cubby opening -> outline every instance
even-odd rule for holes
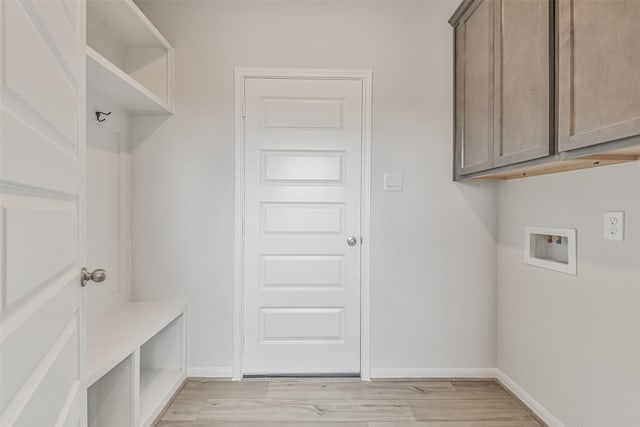
[[[134,370],[133,355],[130,355],[122,361],[99,379],[88,388],[88,427],[111,427],[115,426],[126,427],[134,425],[133,391],[133,378]]]
[[[184,315],[180,315],[141,346],[140,353],[140,411],[143,424],[151,423],[158,414],[158,410],[162,409],[174,393],[177,386],[179,386],[185,374],[184,369],[185,356],[184,351]]]

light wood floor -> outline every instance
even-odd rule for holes
[[[541,427],[539,423],[497,383],[492,381],[469,381],[397,380],[364,382],[357,379],[272,379],[248,379],[238,382],[203,379],[189,380],[162,417],[157,427],[195,426],[264,427],[332,427],[336,426],[355,427]]]

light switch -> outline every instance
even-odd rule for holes
[[[604,239],[610,240],[623,241],[624,239],[624,211],[609,211],[604,213],[604,226],[603,233]]]
[[[384,191],[402,191],[402,172],[390,172],[388,173],[384,173]]]

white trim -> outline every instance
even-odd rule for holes
[[[371,378],[460,378],[487,378],[492,379],[496,378],[496,368],[371,368]]]
[[[366,70],[361,73],[363,82],[362,129],[362,189],[361,212],[361,234],[362,238],[361,251],[361,365],[361,379],[367,381],[371,380],[370,355],[370,291],[371,279],[370,275],[371,267],[371,230],[370,226],[371,200],[371,161],[372,101],[372,70]]]
[[[200,377],[201,378],[225,378],[232,379],[232,366],[227,366],[225,367],[189,367],[187,370],[187,377],[190,378]]]
[[[512,379],[500,369],[495,369],[496,377],[497,381],[503,385],[507,389],[519,399],[539,418],[550,427],[565,427],[565,425],[556,418],[541,404],[523,389]]]
[[[244,241],[242,231],[242,221],[244,214],[244,126],[242,114],[244,95],[244,81],[248,78],[303,78],[349,80],[361,80],[363,85],[362,112],[362,178],[361,235],[363,243],[361,249],[361,376],[362,380],[370,380],[370,235],[371,149],[371,135],[372,121],[371,117],[372,99],[372,71],[367,69],[350,69],[346,70],[330,69],[279,69],[235,68],[235,213],[234,242],[234,297],[232,378],[239,381],[242,377],[242,324],[243,320],[242,305]]]
[[[243,308],[242,302],[243,298],[242,293],[244,275],[243,271],[244,259],[243,219],[244,213],[244,123],[243,116],[244,84],[245,74],[236,69],[235,74],[235,150],[234,154],[235,192],[234,233],[234,286],[233,319],[232,380],[240,380],[242,376],[242,369],[241,365],[242,353]]]

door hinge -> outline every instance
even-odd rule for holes
[[[242,105],[242,117],[245,118],[246,118],[246,101],[243,100]]]
[[[244,351],[245,347],[245,335],[243,332],[241,335],[241,351]]]

